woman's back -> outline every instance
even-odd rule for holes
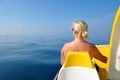
[[[61,54],[61,56],[64,58],[66,58],[68,52],[79,52],[86,51],[90,53],[91,58],[93,58],[93,57],[105,63],[107,62],[107,58],[100,53],[96,47],[92,44],[85,41],[77,41],[75,40],[71,42],[65,44],[61,51],[62,56]],[[65,60],[66,59],[61,59],[64,60],[60,63],[63,64]]]
[[[64,47],[65,47],[64,52],[66,53],[65,56],[66,56],[68,52],[77,52],[86,51],[90,53],[91,59],[93,57],[91,52],[93,44],[89,43],[84,40],[80,41],[79,39],[75,39],[74,41],[67,43],[66,43]]]

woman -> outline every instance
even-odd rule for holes
[[[79,20],[74,23],[73,24],[72,30],[73,32],[74,40],[70,42],[64,44],[64,45],[61,51],[61,65],[65,64],[64,63],[68,52],[74,52],[78,51],[77,52],[83,51],[87,51],[91,54],[90,55],[92,59],[93,57],[105,63],[107,62],[107,57],[103,56],[94,45],[86,41],[85,42],[85,38],[89,37],[88,36],[88,26],[84,21],[80,20]]]

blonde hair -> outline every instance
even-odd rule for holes
[[[86,24],[87,23],[81,20],[77,20],[77,21],[73,23],[73,25],[72,29],[77,32],[78,37],[81,38],[79,37],[86,38],[88,37],[88,25]]]

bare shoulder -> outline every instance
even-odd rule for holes
[[[89,49],[92,53],[94,50],[94,52],[98,51],[97,47],[93,44],[92,43],[88,43]]]
[[[89,47],[93,48],[97,47],[93,44],[88,42],[85,43],[87,43]]]
[[[63,48],[66,48],[70,46],[71,42],[68,42],[64,44]]]
[[[90,47],[90,51],[93,53],[99,53],[99,52],[98,48],[94,45],[95,44],[89,43]]]

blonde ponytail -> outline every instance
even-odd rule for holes
[[[89,32],[86,31],[82,32],[82,36],[83,38],[87,38],[88,37],[88,33]]]

